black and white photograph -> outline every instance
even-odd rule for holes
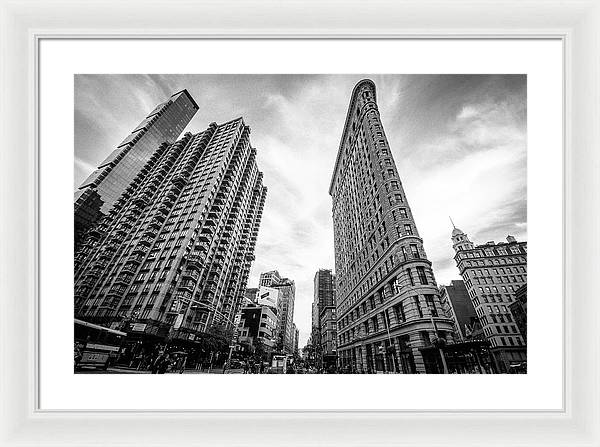
[[[81,374],[527,374],[527,74],[371,74],[74,74],[74,373]]]

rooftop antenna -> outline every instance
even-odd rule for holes
[[[449,218],[451,222],[454,229],[456,229],[456,227],[451,217],[449,215]]]

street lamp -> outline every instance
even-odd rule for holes
[[[443,374],[449,374],[449,372],[446,361],[444,352],[442,348],[446,345],[445,340],[439,337],[437,325],[434,319],[433,314],[430,309],[430,317],[435,333],[435,337],[432,341],[432,345],[438,349],[442,363],[443,369]]]
[[[396,369],[395,352],[393,345],[392,339],[391,338],[388,319],[387,310],[384,310],[383,314],[387,332],[388,339],[390,346],[392,357],[392,367],[393,373],[397,373]],[[386,353],[386,358],[387,356],[387,351]]]

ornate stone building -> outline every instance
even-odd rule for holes
[[[375,84],[370,80],[363,80],[353,89],[329,191],[333,202],[336,285],[336,304],[338,327],[338,354],[340,366],[359,372],[373,372],[377,371],[411,373],[426,371],[420,349],[451,339],[453,324],[442,312],[437,285],[398,173],[381,121],[376,101]]]
[[[454,226],[452,233],[453,247],[455,251],[455,260],[486,337],[490,344],[498,372],[508,372],[511,366],[526,361],[526,342],[509,308],[515,301],[515,291],[527,283],[527,242],[517,242],[510,234],[505,243],[488,242],[482,245],[475,246],[464,232]]]

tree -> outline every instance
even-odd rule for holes
[[[266,350],[265,345],[262,339],[257,337],[254,346],[254,355],[256,359],[257,360],[262,362],[267,360],[267,356],[268,354]]]
[[[229,350],[229,344],[233,336],[233,330],[223,325],[211,325],[202,338],[201,343],[204,351],[209,352],[225,352]]]

